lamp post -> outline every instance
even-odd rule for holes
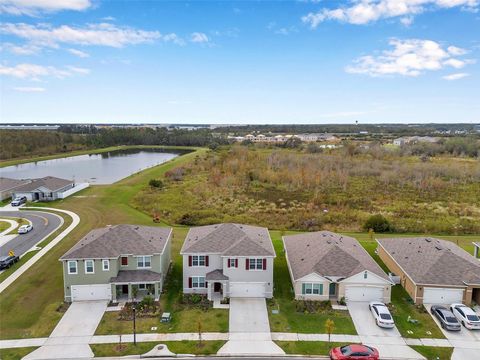
[[[133,314],[133,338],[134,346],[136,346],[136,308],[135,299],[132,306]]]

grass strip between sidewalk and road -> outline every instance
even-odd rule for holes
[[[25,356],[37,349],[39,347],[26,347],[24,348],[18,348],[4,349],[0,349],[0,359],[3,360],[19,360],[23,358]]]
[[[427,360],[450,360],[454,349],[453,347],[441,347],[419,346],[411,346],[413,349],[422,355],[426,357]],[[469,359],[463,359],[466,360],[471,360]]]
[[[315,355],[321,356],[325,356],[329,354],[330,349],[341,346],[348,345],[347,343],[326,342],[312,341],[275,341],[276,344],[285,351],[286,354],[299,354],[312,356]]]

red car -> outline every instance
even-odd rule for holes
[[[335,360],[379,360],[379,354],[378,350],[372,347],[367,346],[359,344],[353,344],[335,348],[330,350],[330,359]]]

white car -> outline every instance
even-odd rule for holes
[[[469,307],[463,304],[452,304],[450,308],[452,312],[461,324],[468,329],[472,330],[475,329],[480,329],[480,319],[478,315]]]
[[[26,224],[28,225],[21,225],[18,229],[18,234],[25,234],[29,232],[33,229],[33,226],[30,224]]]
[[[374,301],[369,303],[369,307],[375,319],[376,323],[379,327],[386,328],[394,328],[394,322],[392,317],[389,311],[387,306],[383,303]]]

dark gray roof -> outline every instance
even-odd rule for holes
[[[121,283],[142,282],[152,282],[161,281],[162,275],[158,273],[148,270],[122,270],[118,272],[117,276],[110,279],[110,283]]]
[[[0,192],[8,190],[11,190],[23,185],[26,184],[32,180],[22,180],[0,177]]]
[[[16,192],[27,192],[35,190],[41,187],[44,187],[48,189],[53,192],[74,183],[72,180],[68,180],[55,177],[51,176],[46,177],[37,179],[33,179],[29,182],[15,189]]]
[[[290,268],[295,281],[311,273],[316,273],[321,276],[346,278],[367,270],[389,281],[389,279],[387,275],[356,239],[327,231],[322,231],[318,232],[304,233],[298,235],[284,236],[283,239]]]
[[[170,235],[172,228],[166,227],[155,227],[123,224],[92,230],[60,258],[60,260],[73,259],[112,258],[117,258],[121,255],[144,255],[161,254]]]
[[[212,225],[191,228],[187,235],[182,248],[181,253],[211,253],[220,254],[224,256],[275,256],[275,253],[268,229],[261,227],[247,225],[228,223]]]
[[[377,241],[412,279],[416,284],[426,284],[463,286],[466,284],[480,284],[480,261],[450,241],[426,237],[418,237],[416,238],[393,238],[377,239]]]
[[[224,275],[222,270],[220,269],[216,269],[206,274],[205,279],[207,281],[223,280],[227,280],[230,278],[225,275]]]

